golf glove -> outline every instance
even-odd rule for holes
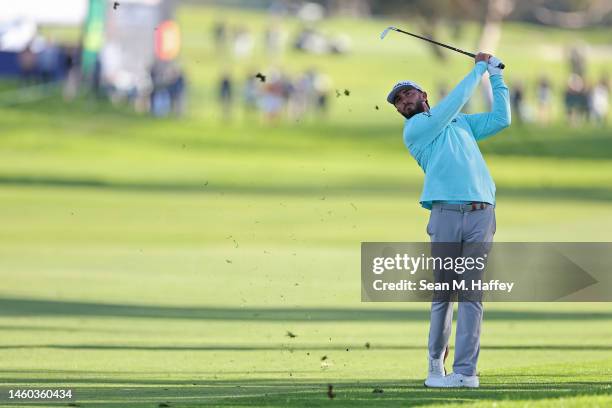
[[[493,56],[492,55],[489,59],[487,69],[489,73],[489,75],[501,75],[502,73],[502,69],[498,68],[498,65],[502,63],[502,61],[497,58]]]

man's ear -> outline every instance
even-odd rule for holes
[[[429,103],[428,102],[427,98],[427,94],[426,92],[422,92],[423,101],[422,102],[423,107],[423,111],[429,113],[430,111]]]

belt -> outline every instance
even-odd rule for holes
[[[468,212],[480,210],[483,210],[491,206],[491,204],[483,202],[473,202],[469,203],[461,204],[437,203],[433,203],[432,209],[441,211],[444,210],[463,212]]]

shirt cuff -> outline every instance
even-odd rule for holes
[[[505,84],[503,80],[503,75],[501,74],[493,74],[495,75],[490,75],[490,80],[492,87],[494,87],[498,85],[503,86],[505,86]]]
[[[476,63],[475,68],[480,74],[484,74],[484,73],[487,69],[488,66],[486,62],[484,61],[478,61],[480,62]]]

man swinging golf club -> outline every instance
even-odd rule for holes
[[[415,82],[405,81],[397,83],[387,97],[388,102],[394,105],[398,112],[406,118],[403,131],[404,144],[426,174],[420,204],[431,211],[427,231],[432,243],[491,243],[496,229],[495,212],[495,185],[480,151],[477,142],[495,134],[510,125],[511,119],[508,88],[503,82],[501,61],[489,54],[479,53],[475,58],[475,67],[442,101],[430,109],[427,93]],[[480,333],[483,311],[480,299],[468,301],[459,300],[453,373],[445,375],[444,356],[447,349],[452,326],[453,303],[448,299],[441,301],[434,299],[431,309],[431,317],[428,347],[429,354],[428,375],[424,385],[428,387],[479,387],[479,380],[476,367],[480,348]],[[491,112],[475,114],[461,114],[461,109],[472,95],[485,71],[489,72],[493,95],[493,106]]]

